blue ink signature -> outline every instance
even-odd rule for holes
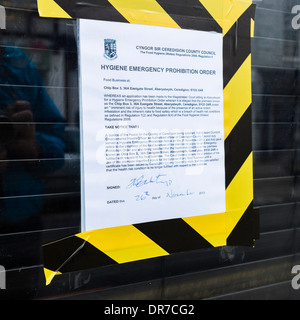
[[[149,180],[149,178],[145,178],[145,176],[143,175],[138,178],[134,178],[130,180],[130,184],[127,187],[127,189],[133,188],[134,187],[139,188],[146,185],[153,184],[161,184],[164,186],[168,187],[172,185],[172,180],[168,179],[167,175],[161,174],[159,174],[155,177],[151,176]]]
[[[185,193],[177,193],[172,190],[166,194],[167,199],[168,198],[172,198],[171,199],[179,197],[191,196],[195,193],[194,192],[190,192],[188,189]]]

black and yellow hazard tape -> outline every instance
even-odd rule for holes
[[[74,0],[38,0],[38,6],[41,17],[70,18],[83,18],[167,27],[208,31],[223,33],[224,94],[226,187],[226,212],[218,214],[162,221],[91,231],[75,235],[43,246],[44,266],[47,285],[51,282],[55,275],[65,273],[104,266],[124,263],[206,248],[228,245],[245,246],[252,246],[259,237],[259,221],[258,212],[253,207],[253,165],[251,107],[252,100],[251,87],[251,38],[254,33],[254,21],[255,7],[250,0],[88,0],[83,2]]]

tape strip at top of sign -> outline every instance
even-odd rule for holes
[[[205,31],[213,31],[223,34],[224,123],[225,133],[226,212],[217,214],[147,223],[85,232],[47,244],[43,246],[44,268],[47,285],[56,275],[93,268],[130,262],[158,257],[182,252],[229,245],[242,246],[252,246],[259,237],[259,211],[253,207],[253,164],[251,107],[252,103],[251,80],[251,38],[254,34],[254,25],[255,7],[250,0],[101,0],[88,0],[84,2],[73,0],[38,0],[38,8],[41,17],[87,19],[91,19]]]

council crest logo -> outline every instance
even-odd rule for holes
[[[116,40],[112,39],[105,39],[104,42],[104,46],[105,50],[104,57],[109,60],[113,60],[117,59],[117,49]]]

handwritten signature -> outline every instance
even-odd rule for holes
[[[167,187],[171,186],[173,182],[164,174],[158,174],[158,175],[154,177],[152,176],[149,178],[147,178],[143,175],[138,178],[134,178],[130,180],[130,184],[127,187],[127,189],[134,188],[140,188],[140,187],[152,184],[160,184]]]

